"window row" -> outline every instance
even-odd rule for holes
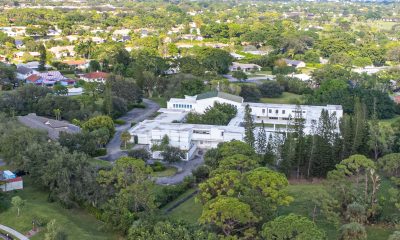
[[[192,105],[186,104],[173,104],[173,108],[177,108],[188,109],[192,109]]]
[[[268,113],[273,113],[273,109],[268,109]],[[301,111],[292,110],[292,112],[299,113],[301,113]],[[286,113],[286,110],[281,110],[281,113],[284,114]],[[266,110],[267,109],[262,109],[262,113],[265,114]],[[275,114],[278,114],[279,112],[279,111],[277,108],[275,111]],[[302,113],[306,113],[306,111],[302,111]]]

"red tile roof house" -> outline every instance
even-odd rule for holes
[[[33,74],[31,75],[25,79],[26,83],[29,84],[34,84],[40,86],[43,84],[43,78],[35,74]]]
[[[100,82],[104,83],[107,78],[108,78],[109,74],[109,73],[102,72],[96,71],[98,72],[93,72],[82,75],[80,78],[85,81],[90,82]]]

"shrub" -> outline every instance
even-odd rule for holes
[[[138,159],[141,159],[145,161],[149,160],[151,157],[151,155],[149,151],[143,148],[139,149],[130,150],[128,153],[128,156],[131,157]]]
[[[280,86],[277,82],[273,81],[267,81],[259,86],[259,89],[263,97],[268,97],[272,98],[281,96],[283,91],[283,87]]]
[[[194,177],[196,182],[198,183],[203,181],[209,177],[210,172],[210,168],[204,165],[202,165],[197,168],[193,170],[192,169],[192,174]]]
[[[151,166],[151,167],[153,170],[153,171],[157,172],[164,171],[166,168],[164,164],[158,161],[155,161]]]
[[[193,186],[195,180],[191,177],[185,177],[184,181],[182,183],[175,185],[164,186],[160,191],[156,192],[156,198],[158,202],[160,205],[159,207],[161,208],[170,202],[174,200]]]
[[[93,157],[105,156],[107,153],[107,149],[105,148],[99,148],[101,149],[97,149],[94,154]]]
[[[126,123],[126,121],[119,119],[115,119],[114,122],[115,124],[122,125]]]
[[[182,160],[185,156],[184,152],[178,148],[177,147],[167,146],[163,151],[161,154],[164,160],[168,162],[178,162]]]
[[[367,234],[364,226],[358,223],[353,222],[353,223],[346,224],[344,225],[339,229],[340,235],[339,239],[342,240],[366,240],[367,238]]]

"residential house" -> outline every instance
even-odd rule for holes
[[[130,36],[129,35],[131,31],[130,29],[118,29],[120,30],[115,30],[112,35],[112,40],[118,42],[124,42],[130,40]]]
[[[306,67],[306,63],[302,61],[297,60],[285,59],[284,60],[288,66],[291,66],[297,68],[302,68]]]
[[[181,40],[182,39],[193,41],[194,40],[199,41],[203,41],[203,38],[204,37],[193,34],[185,34],[181,36]]]
[[[39,61],[30,61],[32,62],[23,63],[16,65],[19,66],[23,66],[27,68],[29,68],[33,70],[37,70],[39,69],[39,65],[40,65]],[[45,69],[47,69],[51,67],[52,66],[50,66],[46,64],[45,67]]]
[[[66,64],[72,69],[78,69],[83,70],[87,68],[88,66],[88,62],[86,60],[82,59],[80,60],[67,60],[61,61]]]
[[[40,86],[44,85],[43,84],[43,78],[37,75],[37,74],[33,74],[31,75],[25,79],[25,82],[28,84],[32,84]]]
[[[58,71],[47,71],[49,72],[37,73],[36,74],[43,79],[43,85],[48,87],[52,87],[53,86],[58,82],[62,85],[65,86],[72,86],[75,84],[75,80],[69,79],[64,76]]]
[[[17,177],[15,174],[8,170],[4,170],[6,171],[0,171],[0,190],[2,190],[4,192],[23,189],[23,181],[22,177]]]
[[[92,41],[97,44],[100,44],[105,42],[105,38],[104,40],[103,38],[94,36],[94,37],[91,38]]]
[[[81,79],[87,82],[98,82],[105,83],[105,82],[109,75],[109,73],[108,73],[97,71],[98,72],[93,72],[82,75],[80,78]]]
[[[256,64],[251,64],[243,63],[233,62],[231,66],[229,68],[230,71],[241,71],[245,72],[254,71],[260,71],[262,67]]]
[[[14,26],[12,27],[0,27],[0,30],[7,34],[10,37],[25,36],[26,32],[26,27],[22,26]]]
[[[14,58],[18,59],[16,60],[21,60],[24,56],[27,53],[31,56],[35,58],[40,57],[40,53],[39,52],[23,52],[22,51],[14,53]]]
[[[58,46],[50,48],[49,51],[54,54],[54,56],[58,59],[66,57],[74,57],[76,55],[73,44],[69,46]]]
[[[311,80],[313,78],[310,75],[306,74],[288,74],[287,76],[294,78],[300,79],[301,80],[305,82],[307,82]]]
[[[16,39],[14,42],[17,49],[19,49],[25,46],[24,45],[24,44],[22,40],[20,40]]]
[[[19,80],[24,80],[30,76],[31,75],[35,73],[36,72],[32,69],[24,66],[17,66],[16,77]]]
[[[230,53],[230,55],[234,58],[238,60],[243,60],[241,59],[245,58],[245,56],[235,53]]]
[[[43,130],[47,130],[49,138],[53,140],[58,139],[60,132],[75,133],[79,133],[81,130],[78,126],[71,124],[68,122],[64,121],[60,121],[44,117],[38,116],[34,113],[31,113],[25,116],[18,116],[18,121],[24,125],[31,128]]]

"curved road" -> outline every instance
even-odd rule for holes
[[[120,137],[123,132],[128,130],[131,126],[131,122],[137,123],[142,121],[152,116],[160,107],[158,104],[153,101],[147,99],[142,99],[147,108],[135,108],[130,111],[118,120],[125,120],[125,124],[116,127],[116,131],[112,140],[106,145],[107,151],[107,155],[99,158],[105,160],[109,161],[113,161],[117,159],[122,156],[126,155],[125,151],[121,150],[120,145],[121,147],[121,141]]]
[[[15,230],[11,228],[0,224],[0,229],[4,231],[9,233],[11,236],[21,240],[29,240],[29,238],[20,233]]]

